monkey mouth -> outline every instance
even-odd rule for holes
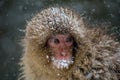
[[[67,61],[71,60],[71,55],[72,57],[71,53],[65,52],[62,52],[58,53],[54,53],[53,56],[54,56],[56,60],[67,60],[65,61],[69,60]],[[56,54],[58,55],[55,55]]]

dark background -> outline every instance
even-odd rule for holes
[[[20,57],[22,56],[22,48],[19,43],[20,43],[20,41],[24,35],[24,31],[26,23],[26,21],[29,21],[35,13],[36,13],[47,7],[58,5],[61,6],[66,6],[70,7],[79,12],[83,15],[87,16],[87,19],[93,23],[95,24],[100,23],[109,22],[111,25],[111,27],[109,27],[109,32],[112,34],[116,35],[118,40],[120,41],[120,0],[0,0],[0,80],[17,80],[18,74],[20,73],[19,68],[18,62],[20,61]]]

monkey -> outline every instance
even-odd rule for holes
[[[110,36],[106,34],[105,33],[102,29],[94,28],[89,28],[87,23],[82,16],[78,13],[69,8],[57,7],[50,7],[39,12],[27,23],[26,27],[26,31],[24,39],[23,38],[24,53],[21,59],[20,63],[22,72],[20,77],[19,80],[118,80],[120,79],[119,75],[120,65],[120,44],[119,42],[114,40],[113,37]]]

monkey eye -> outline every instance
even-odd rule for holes
[[[59,39],[55,38],[57,39],[55,39],[52,41],[56,44],[59,44],[60,43]]]
[[[68,37],[68,39],[67,37],[65,41],[68,42],[72,42],[73,40],[73,38],[72,37]]]

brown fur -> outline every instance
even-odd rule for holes
[[[36,15],[35,16],[28,24],[26,28],[26,35],[24,39],[24,43],[25,47],[24,48],[24,52],[21,63],[23,72],[22,75],[24,75],[18,79],[31,80],[119,80],[120,78],[118,77],[119,75],[115,71],[116,69],[120,69],[120,63],[119,59],[120,55],[120,46],[118,42],[116,42],[112,39],[106,35],[99,29],[88,29],[86,24],[83,20],[83,18],[71,10],[70,9],[62,8],[49,8],[42,11]],[[59,33],[63,34],[68,33],[73,36],[77,44],[77,46],[75,46],[76,53],[75,54],[75,59],[74,64],[69,67],[69,69],[58,69],[54,67],[53,66],[49,58],[45,58],[51,54],[46,46],[46,43],[51,34],[55,34]]]

